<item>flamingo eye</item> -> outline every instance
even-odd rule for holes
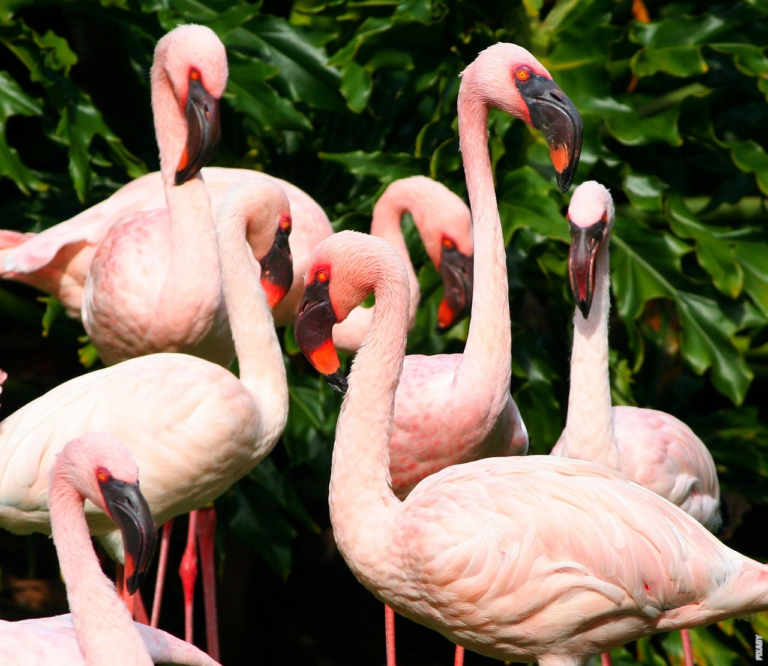
[[[321,283],[327,282],[329,278],[329,274],[327,270],[323,269],[319,269],[316,273],[315,277],[317,282],[323,282]]]
[[[602,218],[602,222],[607,223],[608,221],[608,217],[607,212],[604,212]]]
[[[200,74],[198,70],[193,68],[190,68],[189,78],[194,81],[199,81],[200,79]]]
[[[290,231],[291,229],[291,222],[292,222],[290,217],[283,217],[280,221],[279,226],[282,231]]]
[[[515,72],[515,76],[518,81],[522,82],[526,82],[530,79],[531,75],[531,71],[526,67],[521,67]]]
[[[111,478],[111,474],[109,472],[106,468],[101,467],[97,471],[97,478],[100,483],[105,483]]]
[[[455,247],[455,243],[449,238],[445,237],[444,239],[443,237],[442,243],[443,247],[448,250],[453,250]]]

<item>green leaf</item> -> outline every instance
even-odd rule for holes
[[[366,106],[372,90],[373,83],[371,73],[365,68],[359,65],[355,61],[351,61],[342,68],[341,91],[347,101],[348,106],[354,113],[360,113]]]
[[[629,324],[640,316],[646,302],[655,298],[670,298],[675,302],[682,327],[681,349],[684,357],[696,374],[700,375],[711,368],[713,385],[736,404],[741,404],[754,374],[746,363],[734,340],[738,325],[725,314],[716,301],[682,289],[680,259],[692,248],[665,233],[659,234],[618,219],[611,243],[612,285],[620,316]]]
[[[678,236],[695,240],[697,257],[701,266],[712,276],[715,286],[723,293],[735,299],[739,296],[743,287],[744,277],[743,272],[736,260],[736,253],[735,244],[727,239],[722,233],[717,234],[700,223],[687,208],[681,196],[674,192],[668,199],[667,216],[672,229]]]
[[[31,97],[25,93],[14,79],[10,75],[7,71],[0,71],[0,120],[4,121],[14,115],[18,114],[28,116],[39,116],[43,114],[43,106],[39,99]]]
[[[640,50],[630,61],[632,71],[639,77],[647,77],[660,72],[679,77],[688,77],[705,73],[708,69],[708,65],[703,57],[699,46],[689,45],[650,49],[648,48]]]
[[[42,337],[48,337],[51,327],[57,318],[64,312],[64,308],[61,302],[53,296],[46,296],[42,297],[38,297],[37,300],[45,304],[46,308],[42,320]]]
[[[424,174],[427,170],[425,162],[405,153],[397,154],[388,154],[377,151],[370,153],[362,151],[354,151],[347,153],[320,153],[320,159],[335,162],[341,164],[350,172],[359,176],[372,176],[379,179],[382,183],[387,184],[397,179]]]
[[[633,205],[639,209],[649,211],[661,211],[663,196],[668,189],[667,184],[657,176],[653,175],[645,175],[637,173],[630,173],[624,178],[623,188]]]
[[[726,141],[725,144],[731,148],[732,156],[734,162],[738,168],[747,173],[754,173],[758,184],[763,193],[768,195],[768,155],[762,147],[754,141],[748,140],[746,141]]]
[[[552,196],[555,190],[548,180],[530,167],[525,166],[514,171],[503,174],[498,187],[498,205],[506,245],[518,228],[527,228],[541,237],[547,237],[569,242],[570,238],[567,222],[561,213],[559,205]]]

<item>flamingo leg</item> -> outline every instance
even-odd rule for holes
[[[691,638],[689,630],[685,628],[681,630],[682,645],[683,643],[684,660],[685,666],[694,666],[693,654],[692,649]]]
[[[212,505],[198,510],[197,529],[197,536],[200,552],[206,624],[207,652],[215,661],[219,661],[219,644],[216,597],[215,544],[216,514],[215,509]]]
[[[395,643],[395,615],[393,610],[385,604],[385,632],[386,654],[386,662],[387,666],[396,666]]]
[[[185,639],[188,643],[193,644],[193,632],[194,590],[198,572],[196,535],[197,529],[197,510],[190,512],[186,549],[182,558],[179,573],[182,580],[185,608]]]
[[[154,628],[158,627],[167,568],[167,563],[170,540],[173,524],[173,518],[164,524],[162,530],[161,542],[159,554],[157,575],[155,589],[150,626]]]
[[[140,591],[138,591],[131,597],[135,599],[133,616],[136,622],[146,625],[149,625],[149,618]]]
[[[601,662],[602,666],[611,666],[611,660],[610,653],[603,653],[601,656]]]
[[[465,650],[462,646],[456,645],[454,666],[463,666],[464,662],[464,654]]]

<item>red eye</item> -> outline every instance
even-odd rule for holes
[[[529,80],[531,76],[531,71],[526,68],[521,68],[516,71],[515,75],[518,81],[525,82]]]
[[[455,248],[455,244],[451,239],[446,237],[442,239],[442,244],[445,249],[452,250]]]
[[[321,269],[316,272],[316,281],[321,282],[327,282],[329,278],[329,274],[327,270],[323,269]]]
[[[200,75],[199,71],[193,68],[194,69],[190,69],[190,73],[189,76],[191,80],[195,81],[199,81],[200,79]]]
[[[281,230],[284,231],[289,231],[291,228],[291,218],[289,217],[283,217],[280,221],[279,225]]]
[[[111,475],[107,469],[103,467],[97,468],[97,478],[100,483],[104,483],[108,481],[111,477]]]

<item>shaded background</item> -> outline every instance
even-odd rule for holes
[[[149,104],[148,72],[156,39],[180,22],[209,24],[226,44],[231,75],[222,110],[223,143],[213,165],[250,167],[290,180],[317,199],[337,228],[368,229],[373,204],[389,181],[414,174],[429,174],[466,198],[456,126],[458,75],[480,50],[498,41],[513,41],[533,51],[579,108],[585,121],[584,148],[576,182],[596,178],[612,189],[618,215],[612,246],[611,376],[615,403],[661,408],[687,421],[713,451],[724,492],[724,540],[738,550],[765,561],[768,437],[765,399],[768,346],[768,231],[766,223],[768,120],[768,1],[644,3],[608,0],[478,0],[345,0],[247,3],[241,0],[6,0],[0,4],[0,227],[40,231],[103,199],[130,179],[159,167]],[[304,362],[288,329],[283,337],[291,391],[291,414],[282,440],[270,457],[217,502],[222,659],[225,664],[384,664],[382,607],[350,574],[334,547],[326,508],[330,455],[339,400]],[[508,259],[514,344],[512,388],[531,436],[532,452],[547,453],[564,426],[573,304],[566,278],[568,230],[563,214],[570,196],[558,192],[543,137],[500,113],[491,113],[490,144]],[[2,395],[2,417],[69,378],[101,366],[80,325],[30,288],[8,282],[0,284],[0,366],[10,374]],[[0,616],[8,619],[65,610],[55,554],[47,536],[16,537],[3,532],[0,536]],[[440,337],[434,333],[440,278],[427,259],[410,219],[403,226],[424,293],[416,327],[409,337],[409,353],[461,352],[467,323]],[[694,630],[694,646],[700,664],[753,663],[754,632],[768,635],[768,621],[760,617]],[[452,645],[434,633],[402,620],[397,625],[400,664],[452,664]],[[616,664],[680,663],[678,634],[647,639],[614,653]],[[161,626],[182,633],[181,588],[172,575]],[[184,519],[174,529],[173,569],[184,545]],[[468,654],[466,664],[498,663]],[[198,617],[197,636],[204,645],[202,618]],[[151,604],[151,582],[143,592]]]

